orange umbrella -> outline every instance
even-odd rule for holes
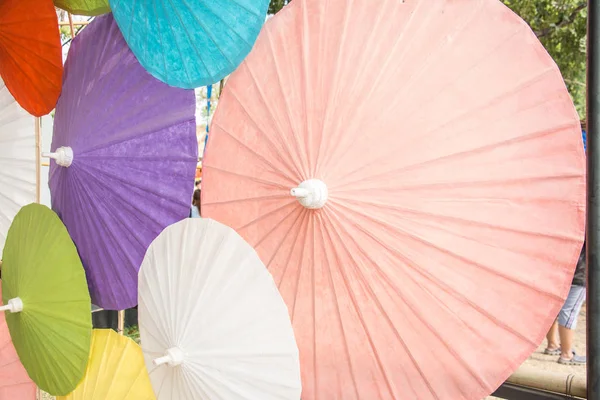
[[[61,90],[63,69],[61,44],[57,17],[52,0],[1,0],[0,5],[0,75],[13,96],[24,109],[35,116],[41,116],[47,114],[55,107]]]
[[[203,215],[233,227],[255,248],[274,277],[290,311],[300,351],[303,382],[302,400],[361,399],[482,399],[498,387],[540,343],[565,299],[583,240],[585,205],[584,155],[578,118],[558,69],[526,23],[497,0],[381,0],[295,0],[265,25],[252,53],[228,81],[213,122],[203,167]]]
[[[4,313],[0,312],[0,400],[32,400],[36,399],[36,386],[29,377],[26,371],[20,361],[12,342],[6,322]],[[0,307],[2,304],[2,291],[0,286]]]

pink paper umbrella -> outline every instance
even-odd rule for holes
[[[229,80],[212,125],[203,171],[203,214],[235,228],[255,248],[274,277],[290,311],[300,351],[303,386],[302,400],[449,399],[482,399],[498,387],[540,343],[565,299],[583,240],[585,205],[584,155],[578,118],[558,69],[525,22],[496,0],[295,0],[266,24],[251,54]]]
[[[20,361],[12,342],[6,322],[4,313],[0,312],[0,400],[36,400],[36,386],[29,377],[26,371]],[[0,286],[0,306],[2,306],[2,291]]]

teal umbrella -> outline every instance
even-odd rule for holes
[[[195,88],[215,83],[235,70],[251,50],[266,18],[269,0],[188,0],[184,1],[150,0],[109,0],[114,17],[129,46],[140,62],[152,75],[169,85],[184,88]]]

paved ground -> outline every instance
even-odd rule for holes
[[[538,348],[524,364],[542,370],[564,372],[585,376],[586,372],[586,366],[567,366],[556,363],[558,356],[549,356],[542,354],[546,346],[546,341],[544,341]],[[578,324],[576,331],[575,345],[574,345],[576,353],[584,355],[586,351],[586,311],[584,306],[579,317]],[[494,397],[488,397],[486,400],[497,399]]]

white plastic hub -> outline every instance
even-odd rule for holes
[[[164,364],[168,364],[170,366],[177,366],[183,363],[185,356],[182,350],[176,347],[174,347],[167,350],[165,356],[153,360],[153,365],[159,366]]]
[[[297,188],[291,189],[291,195],[297,198],[301,205],[309,209],[320,209],[326,204],[328,197],[328,189],[325,183],[318,179],[310,179],[301,183]]]
[[[71,147],[60,147],[53,153],[42,153],[42,156],[54,159],[59,166],[64,167],[68,167],[72,164],[74,157],[73,151]]]
[[[0,312],[4,311],[8,311],[12,313],[16,313],[24,311],[23,310],[23,304],[22,300],[18,297],[9,300],[7,305],[0,307]]]

